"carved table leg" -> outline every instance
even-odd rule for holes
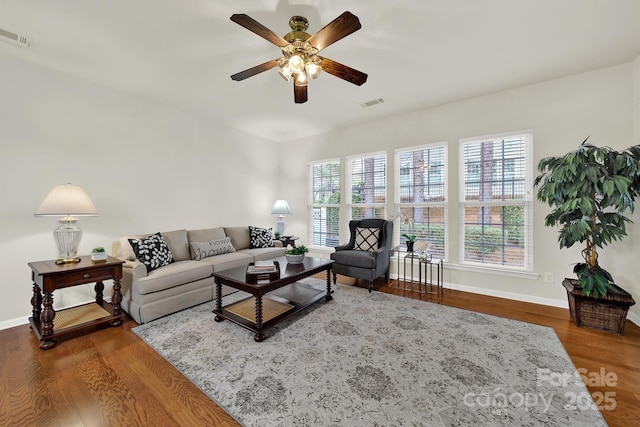
[[[44,308],[40,316],[42,324],[42,333],[41,342],[39,346],[43,351],[54,347],[57,343],[55,340],[46,338],[54,334],[54,328],[53,321],[55,317],[55,311],[53,308],[53,292],[44,292],[43,304]]]
[[[216,311],[219,313],[223,312],[222,311],[222,292],[221,287],[222,287],[221,283],[216,283]],[[218,314],[217,313],[214,319],[216,322],[220,322],[226,319],[223,318],[223,317]]]
[[[102,306],[103,302],[103,297],[104,285],[102,281],[97,281],[94,287],[95,292],[96,296],[95,298],[98,305]]]
[[[34,283],[33,286],[33,295],[31,300],[32,308],[32,317],[35,319],[39,319],[42,311],[42,295],[40,289],[38,285]]]
[[[326,276],[327,292],[325,299],[327,301],[331,301],[333,298],[331,294],[332,293],[331,288],[331,270],[327,270]]]
[[[121,304],[122,299],[121,290],[121,281],[118,279],[114,279],[113,292],[112,301],[113,309],[113,313],[114,317],[122,315]],[[122,318],[116,318],[111,323],[112,326],[120,326],[123,322]],[[95,285],[98,286],[98,284]],[[96,296],[97,299],[97,293]]]
[[[256,296],[256,305],[255,309],[256,325],[256,329],[258,330],[253,339],[257,342],[262,342],[265,337],[262,331],[263,315],[263,309],[262,296]]]

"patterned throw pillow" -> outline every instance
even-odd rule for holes
[[[356,227],[356,230],[354,246],[354,250],[369,251],[374,251],[378,248],[378,244],[380,229],[378,228],[364,228]]]
[[[159,232],[148,237],[136,239],[128,239],[138,260],[146,266],[147,272],[151,271],[174,262],[172,254],[166,243]]]
[[[207,242],[190,242],[191,252],[193,260],[200,260],[204,258],[222,254],[235,252],[235,249],[231,243],[231,237],[227,237],[223,239],[212,240]]]
[[[272,230],[271,228],[267,229],[249,226],[250,236],[250,248],[265,248],[274,246],[273,239]]]

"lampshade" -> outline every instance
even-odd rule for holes
[[[64,184],[62,185],[57,185],[52,189],[38,208],[35,213],[36,216],[96,216],[98,212],[92,201],[82,187],[70,184]]]
[[[35,213],[36,216],[62,216],[59,220],[62,224],[53,232],[59,254],[58,263],[70,263],[79,262],[80,258],[76,256],[80,241],[82,236],[82,232],[74,223],[78,220],[72,215],[79,216],[96,216],[98,213],[96,208],[86,192],[79,186],[69,184],[57,185],[52,189],[38,208]]]
[[[272,210],[272,214],[275,215],[291,215],[292,213],[290,208],[286,200],[277,200],[274,205]]]

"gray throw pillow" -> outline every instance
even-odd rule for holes
[[[197,261],[208,257],[235,252],[235,249],[231,243],[231,239],[227,236],[226,238],[213,240],[205,242],[190,242],[191,252],[192,259]]]

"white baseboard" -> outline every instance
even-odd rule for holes
[[[629,312],[626,319],[632,322],[636,325],[640,326],[640,316],[639,316],[634,313]]]
[[[506,292],[464,285],[453,284],[445,282],[443,285],[444,288],[482,295],[508,299],[518,301],[538,304],[569,309],[568,302],[565,298],[560,300],[556,299],[538,297],[516,293]],[[632,322],[636,325],[640,326],[640,316],[636,315],[635,313],[629,312],[627,316],[627,320]],[[392,275],[392,279],[397,279],[397,275]]]
[[[11,319],[4,321],[0,322],[0,330],[8,329],[14,327],[30,323],[28,321],[28,317],[18,317],[20,318]]]
[[[449,284],[445,283],[443,287],[450,289],[471,293],[518,301],[539,304],[549,306],[564,308],[569,308],[567,299],[562,300],[539,297],[517,293],[493,290],[489,289],[463,285]]]

